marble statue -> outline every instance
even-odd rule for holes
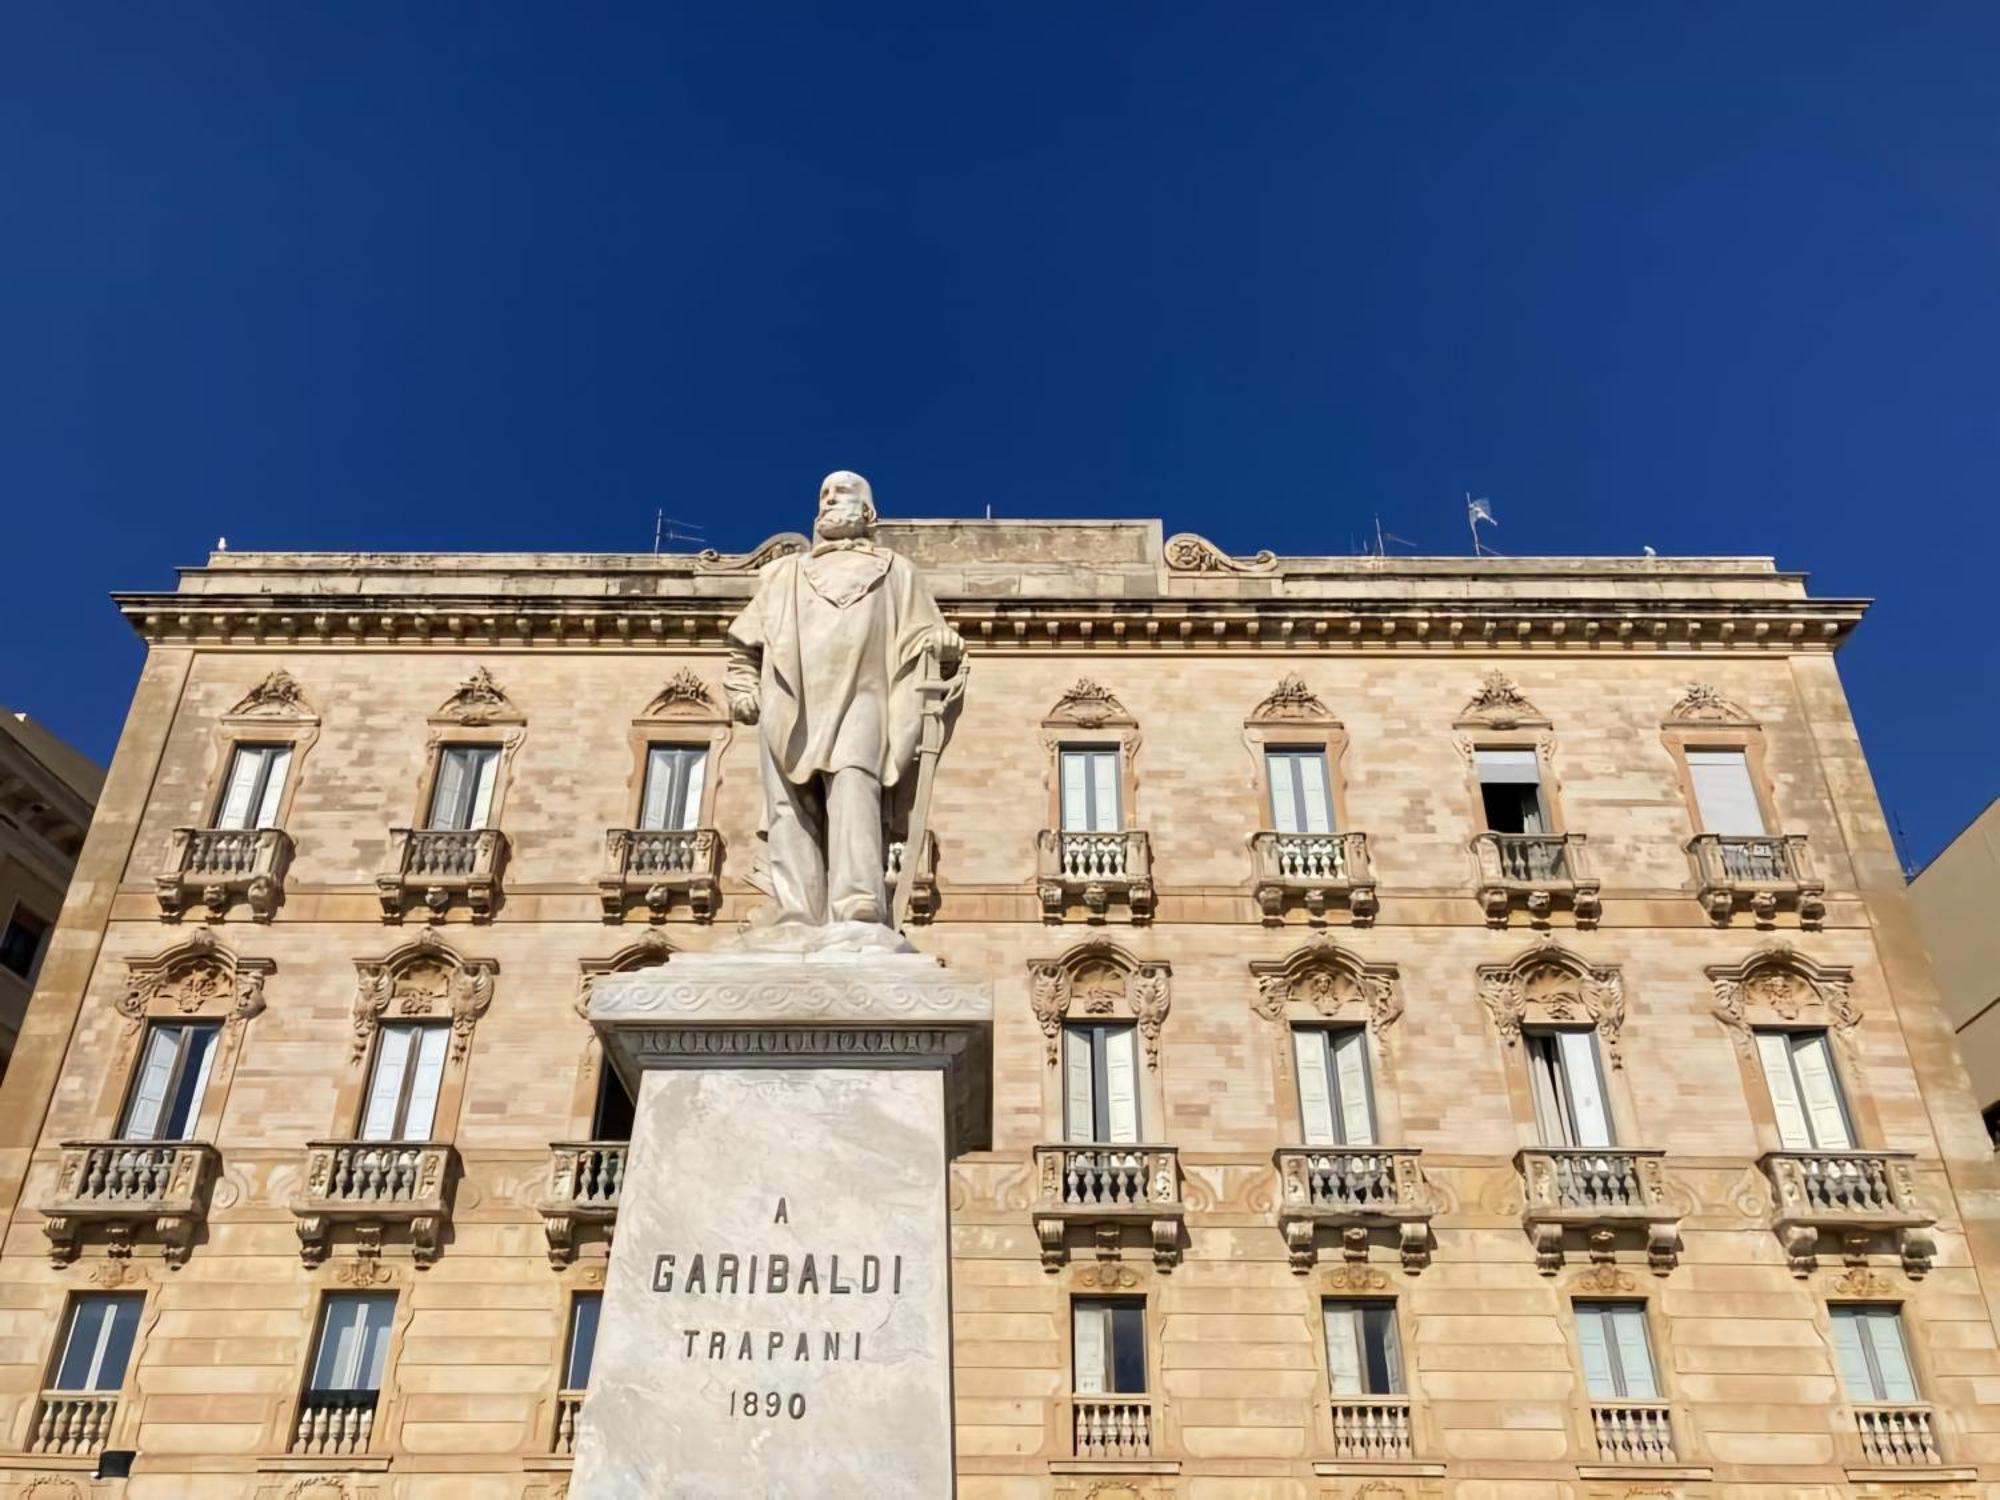
[[[822,481],[812,548],[766,564],[753,597],[730,626],[725,690],[733,719],[758,727],[772,906],[745,932],[742,945],[761,949],[898,948],[885,881],[884,798],[913,775],[927,714],[937,715],[941,681],[957,678],[965,649],[909,559],[873,541],[876,513],[868,481],[840,470]],[[932,757],[941,740],[927,741]]]

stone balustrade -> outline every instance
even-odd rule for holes
[[[308,1391],[301,1398],[297,1423],[290,1446],[291,1453],[315,1456],[335,1457],[365,1454],[370,1450],[378,1395],[375,1391]]]
[[[351,1224],[362,1253],[378,1251],[384,1229],[397,1228],[407,1234],[416,1263],[425,1267],[435,1262],[448,1221],[451,1186],[456,1172],[456,1153],[450,1145],[434,1142],[367,1142],[346,1140],[313,1142],[308,1145],[304,1192],[292,1203],[305,1264],[316,1265],[326,1256],[335,1224]]]
[[[86,1455],[96,1453],[107,1445],[117,1414],[120,1399],[117,1393],[47,1390],[42,1393],[25,1450],[36,1455]]]
[[[1037,839],[1037,889],[1045,920],[1060,921],[1070,906],[1081,905],[1092,919],[1103,919],[1113,901],[1123,901],[1134,920],[1149,920],[1155,905],[1149,838],[1145,831],[1083,832],[1044,829]]]
[[[1054,1271],[1066,1261],[1069,1226],[1082,1224],[1092,1228],[1100,1258],[1118,1258],[1126,1225],[1136,1224],[1149,1228],[1155,1263],[1167,1270],[1179,1261],[1183,1208],[1177,1150],[1174,1146],[1060,1144],[1035,1147],[1035,1165],[1039,1191],[1033,1214],[1045,1269]]]
[[[1855,1404],[1854,1413],[1863,1457],[1869,1464],[1887,1467],[1912,1467],[1938,1464],[1942,1461],[1936,1445],[1931,1408],[1927,1405],[1902,1403]]]
[[[537,1208],[543,1217],[552,1265],[560,1269],[574,1260],[578,1227],[588,1224],[611,1225],[616,1219],[629,1145],[624,1141],[552,1142],[548,1193]]]
[[[1679,1262],[1679,1214],[1668,1201],[1663,1151],[1631,1148],[1536,1148],[1520,1151],[1516,1161],[1524,1182],[1524,1224],[1534,1243],[1538,1271],[1551,1276],[1564,1265],[1564,1233],[1573,1229],[1586,1233],[1594,1259],[1610,1259],[1621,1231],[1635,1228],[1644,1232],[1649,1263],[1654,1272],[1665,1273]]]
[[[1372,1228],[1394,1228],[1405,1268],[1415,1272],[1428,1263],[1432,1199],[1420,1165],[1420,1151],[1408,1147],[1282,1147],[1273,1155],[1280,1181],[1279,1225],[1285,1237],[1294,1271],[1304,1275],[1317,1260],[1318,1229],[1324,1225],[1339,1233],[1348,1260],[1366,1261]]]
[[[1411,1460],[1414,1456],[1410,1405],[1407,1396],[1371,1396],[1363,1398],[1335,1396],[1331,1403],[1332,1457],[1339,1459],[1368,1460]]]
[[[1318,834],[1286,833],[1263,829],[1252,835],[1253,895],[1267,924],[1280,923],[1289,905],[1303,906],[1314,918],[1322,917],[1329,908],[1345,905],[1358,925],[1371,922],[1380,908],[1365,835],[1357,832]]]
[[[1151,1458],[1153,1452],[1152,1403],[1148,1395],[1077,1395],[1072,1398],[1075,1457],[1089,1459],[1126,1460]]]
[[[433,919],[440,919],[455,899],[463,899],[475,921],[489,921],[501,895],[501,878],[509,847],[505,834],[493,828],[463,830],[391,828],[389,868],[376,880],[384,921],[400,922],[413,901],[425,907]]]
[[[616,828],[606,831],[607,869],[598,884],[604,920],[618,923],[633,902],[643,903],[654,920],[662,920],[678,897],[696,921],[705,923],[713,919],[720,902],[720,874],[724,849],[723,837],[716,829],[662,830]]]
[[[1477,833],[1471,843],[1477,866],[1478,896],[1490,927],[1506,927],[1511,911],[1519,907],[1537,922],[1555,910],[1567,906],[1580,926],[1594,926],[1601,914],[1600,883],[1589,870],[1584,834],[1523,834],[1490,832]]]
[[[1928,1273],[1935,1255],[1934,1241],[1926,1231],[1936,1220],[1917,1199],[1910,1152],[1850,1151],[1779,1151],[1766,1154],[1760,1161],[1778,1199],[1774,1227],[1785,1247],[1788,1261],[1795,1275],[1806,1276],[1816,1267],[1819,1236],[1825,1230],[1841,1236],[1849,1255],[1865,1255],[1872,1240],[1891,1238],[1907,1272],[1915,1277]]]
[[[184,1265],[205,1215],[208,1190],[214,1176],[217,1157],[214,1147],[200,1142],[143,1142],[113,1140],[63,1142],[55,1194],[41,1206],[44,1232],[57,1265],[73,1260],[86,1233],[102,1234],[115,1254],[127,1251],[136,1237],[149,1233],[160,1242],[168,1265]]]
[[[1676,1463],[1670,1406],[1662,1401],[1592,1400],[1590,1410],[1599,1459],[1613,1463]]]
[[[284,879],[295,850],[290,836],[280,828],[228,829],[182,827],[173,830],[168,867],[155,879],[156,895],[163,917],[177,917],[197,902],[205,908],[211,920],[222,920],[231,906],[239,900],[248,906],[254,921],[270,922],[282,900]]]
[[[551,1440],[551,1453],[560,1456],[572,1456],[574,1452],[580,1414],[587,1392],[580,1390],[562,1390],[557,1393],[555,1417]]]
[[[1804,927],[1818,928],[1825,916],[1824,883],[1814,875],[1805,835],[1743,836],[1700,834],[1686,845],[1694,869],[1698,896],[1714,921],[1724,924],[1736,910],[1749,909],[1759,922],[1770,922],[1780,910],[1796,910]]]

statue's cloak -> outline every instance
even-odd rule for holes
[[[917,685],[925,642],[945,621],[909,559],[871,544],[834,543],[777,559],[760,570],[757,591],[727,630],[733,643],[761,652],[759,728],[777,768],[789,783],[801,784],[814,775],[858,766],[873,771],[885,787],[894,786],[913,762],[922,709]]]

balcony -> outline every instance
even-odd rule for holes
[[[56,1456],[79,1456],[97,1453],[106,1446],[118,1412],[119,1398],[117,1392],[88,1392],[49,1390],[42,1393],[25,1449],[29,1454]]]
[[[1670,1408],[1662,1401],[1592,1400],[1590,1404],[1592,1424],[1600,1461],[1621,1464],[1676,1464]]]
[[[297,1425],[289,1449],[290,1453],[320,1457],[340,1457],[364,1454],[370,1450],[378,1393],[372,1390],[343,1390],[335,1391],[307,1391],[301,1398]]]
[[[463,900],[475,921],[489,921],[501,894],[501,877],[508,850],[507,837],[497,829],[448,830],[399,828],[390,830],[391,850],[390,866],[376,881],[384,921],[399,923],[412,903],[421,904],[435,921],[441,919],[455,898]]]
[[[1075,1457],[1082,1459],[1111,1460],[1144,1460],[1153,1454],[1153,1413],[1150,1395],[1114,1395],[1077,1395],[1072,1398]]]
[[[928,923],[936,914],[938,898],[937,872],[938,862],[938,847],[935,834],[926,829],[918,858],[911,873],[912,886],[908,914],[911,922]],[[905,842],[897,841],[888,845],[885,887],[893,894],[902,876],[906,847]]]
[[[1594,926],[1601,913],[1599,881],[1589,873],[1583,834],[1552,835],[1482,832],[1471,841],[1478,868],[1478,897],[1490,927],[1505,928],[1513,908],[1524,909],[1533,921],[1545,921],[1554,909],[1569,908],[1579,926]]]
[[[1816,1267],[1819,1236],[1823,1230],[1840,1235],[1849,1258],[1865,1258],[1870,1242],[1879,1236],[1893,1237],[1906,1273],[1919,1278],[1930,1270],[1936,1247],[1927,1230],[1936,1220],[1916,1199],[1910,1153],[1885,1151],[1777,1151],[1762,1157],[1761,1164],[1775,1191],[1778,1207],[1773,1221],[1794,1274],[1803,1278]]]
[[[156,1143],[117,1141],[63,1142],[55,1196],[41,1208],[52,1259],[60,1266],[73,1260],[87,1231],[106,1238],[114,1255],[128,1254],[135,1236],[149,1232],[161,1242],[169,1266],[184,1265],[205,1215],[207,1195],[218,1158],[212,1145],[189,1142]]]
[[[1125,903],[1133,921],[1150,920],[1155,904],[1149,838],[1142,830],[1102,833],[1041,830],[1037,844],[1037,889],[1045,920],[1060,923],[1070,906],[1083,906],[1091,921],[1103,921],[1113,901]]]
[[[711,922],[719,905],[719,880],[723,850],[723,839],[715,829],[675,830],[607,830],[608,869],[598,883],[604,921],[617,924],[634,901],[644,904],[654,921],[664,920],[677,895],[696,922]]]
[[[560,1142],[551,1144],[550,1191],[538,1207],[544,1221],[551,1265],[560,1270],[575,1259],[577,1229],[584,1225],[610,1225],[615,1221],[629,1145],[625,1142]]]
[[[1918,1467],[1939,1465],[1941,1460],[1935,1440],[1931,1410],[1926,1404],[1855,1404],[1854,1413],[1863,1456],[1869,1464],[1884,1467]]]
[[[1804,835],[1746,837],[1702,834],[1689,841],[1687,848],[1694,868],[1699,898],[1715,923],[1725,924],[1736,910],[1748,909],[1759,923],[1770,923],[1781,909],[1796,911],[1804,928],[1818,928],[1825,916],[1824,883],[1814,875]]]
[[[554,1456],[565,1457],[574,1455],[580,1414],[587,1392],[580,1390],[562,1390],[557,1393],[556,1409],[550,1451]]]
[[[1380,909],[1364,833],[1306,834],[1261,830],[1252,835],[1253,895],[1267,925],[1279,925],[1288,907],[1301,906],[1317,921],[1332,907],[1346,906],[1357,926],[1371,923]]]
[[[1667,1202],[1663,1151],[1622,1148],[1531,1148],[1516,1155],[1525,1190],[1524,1225],[1534,1243],[1538,1272],[1552,1276],[1564,1265],[1564,1233],[1574,1228],[1586,1234],[1593,1260],[1610,1261],[1618,1233],[1636,1228],[1644,1234],[1651,1270],[1664,1275],[1679,1262],[1679,1215]]]
[[[176,828],[167,871],[156,878],[156,893],[163,918],[178,918],[194,903],[206,908],[209,920],[222,921],[232,903],[245,902],[255,922],[270,922],[282,901],[284,879],[293,855],[293,842],[282,829],[216,829]]]
[[[416,1265],[423,1268],[435,1263],[449,1216],[449,1196],[457,1165],[455,1149],[443,1143],[321,1141],[308,1144],[304,1193],[291,1205],[306,1265],[317,1266],[327,1255],[336,1224],[352,1225],[361,1254],[378,1254],[384,1229],[395,1227],[407,1233]]]
[[[1316,1261],[1318,1230],[1323,1224],[1339,1233],[1344,1253],[1351,1262],[1367,1260],[1371,1228],[1388,1227],[1397,1230],[1403,1265],[1413,1273],[1428,1263],[1432,1204],[1416,1148],[1284,1147],[1274,1153],[1281,1186],[1279,1224],[1288,1246],[1293,1272],[1305,1275]]]
[[[1332,1458],[1341,1460],[1408,1461],[1414,1458],[1410,1404],[1406,1396],[1371,1396],[1363,1398],[1337,1396],[1331,1400]]]
[[[1149,1230],[1156,1266],[1168,1271],[1179,1261],[1183,1208],[1176,1147],[1168,1146],[1113,1146],[1065,1144],[1036,1146],[1035,1165],[1040,1188],[1034,1210],[1034,1222],[1045,1270],[1055,1271],[1066,1261],[1069,1226],[1083,1223],[1091,1228],[1100,1260],[1119,1259],[1125,1227],[1136,1224]]]

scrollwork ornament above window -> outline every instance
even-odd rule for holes
[[[272,671],[229,711],[226,718],[280,719],[316,721],[317,717],[305,699],[301,685],[282,667]]]
[[[1852,968],[1818,964],[1784,941],[1763,946],[1739,964],[1706,969],[1716,1002],[1712,1013],[1730,1029],[1740,1050],[1748,1054],[1754,1045],[1753,1029],[1759,1024],[1822,1024],[1849,1048],[1863,1013],[1852,1001]]]
[[[354,1009],[352,1062],[363,1061],[384,1018],[447,1018],[452,1032],[451,1060],[462,1061],[468,1051],[473,1028],[490,1006],[498,963],[490,959],[463,959],[432,931],[426,931],[420,938],[378,961],[357,961],[358,991]]]
[[[1725,696],[1710,683],[1696,682],[1689,684],[1681,698],[1668,713],[1667,722],[1699,722],[1747,725],[1754,722],[1746,711]]]
[[[641,717],[649,719],[668,717],[701,718],[715,718],[721,715],[715,696],[703,679],[690,668],[682,667],[673,674],[646,707]]]
[[[217,1017],[233,1028],[260,1014],[265,1009],[264,982],[277,966],[272,960],[240,958],[204,929],[191,934],[189,940],[150,958],[128,960],[125,988],[111,998],[114,1006],[125,1018],[127,1034],[138,1032],[149,1017],[168,1015]]]
[[[1505,730],[1521,726],[1546,726],[1550,721],[1522,692],[1516,683],[1504,673],[1496,669],[1487,673],[1480,685],[1459,715],[1459,724]]]
[[[483,664],[482,664],[440,707],[433,720],[473,727],[482,727],[495,724],[521,724],[525,718]]]
[[[1504,1041],[1510,1046],[1518,1044],[1524,1024],[1587,1022],[1597,1031],[1611,1067],[1622,1068],[1620,1037],[1627,1013],[1621,974],[1615,968],[1594,966],[1548,939],[1509,964],[1480,967],[1480,996]]]
[[[1109,941],[1093,941],[1075,947],[1058,959],[1030,963],[1030,1002],[1046,1041],[1047,1062],[1053,1067],[1059,1061],[1062,1028],[1066,1020],[1128,1016],[1135,1022],[1145,1045],[1148,1068],[1157,1068],[1159,1035],[1171,1008],[1170,965],[1139,961]]]
[[[1278,684],[1257,706],[1251,714],[1251,723],[1294,721],[1332,725],[1336,722],[1326,703],[1310,689],[1301,676],[1295,673],[1287,673]]]
[[[1054,703],[1045,721],[1048,725],[1071,725],[1093,731],[1112,725],[1127,726],[1135,722],[1121,701],[1106,688],[1091,678],[1082,677]]]
[[[1277,963],[1253,962],[1250,966],[1258,991],[1252,1007],[1263,1019],[1280,1024],[1303,1013],[1333,1020],[1347,1014],[1364,1020],[1379,1039],[1400,1016],[1404,1007],[1395,966],[1368,963],[1322,935]]]

